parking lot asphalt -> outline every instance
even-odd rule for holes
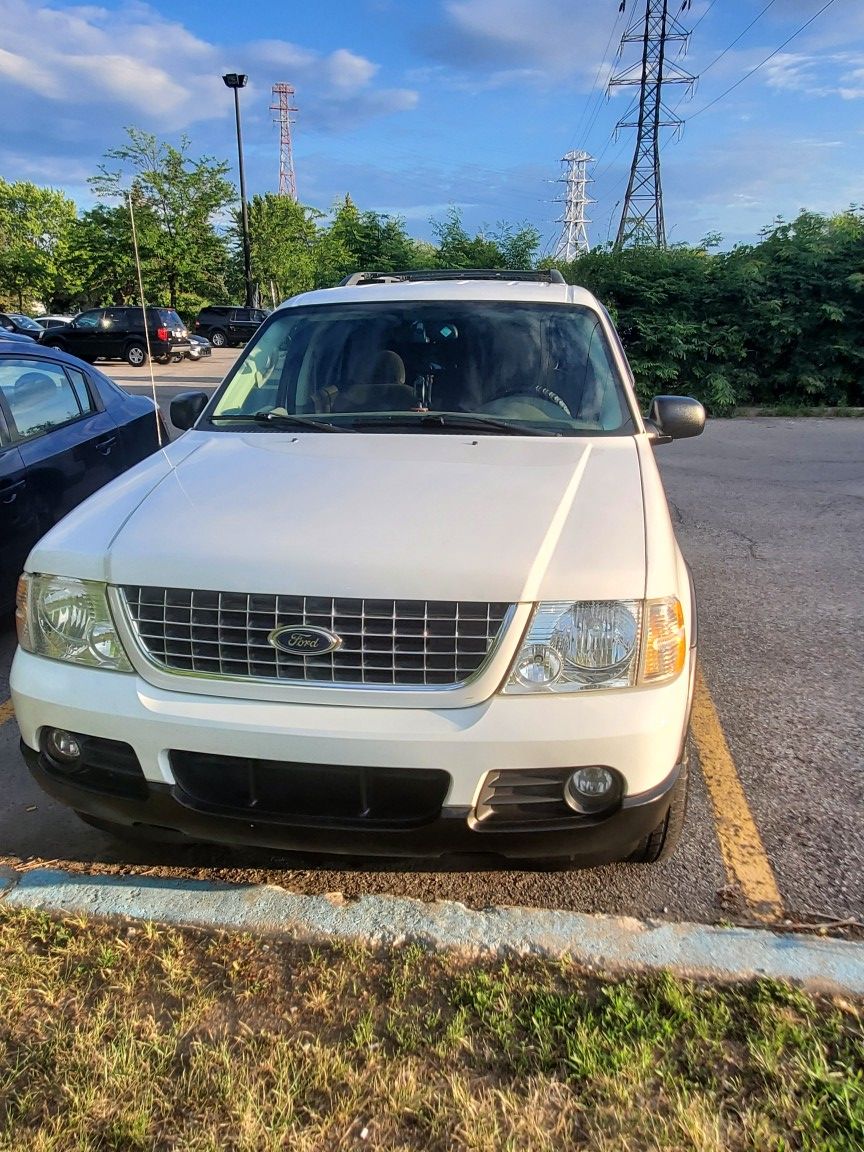
[[[864,420],[772,419],[710,420],[703,437],[657,449],[681,545],[694,570],[700,602],[700,653],[702,676],[693,722],[699,756],[684,841],[672,860],[656,866],[615,865],[586,871],[464,871],[457,860],[443,867],[299,857],[213,846],[178,847],[123,843],[84,825],[33,785],[17,750],[17,730],[8,700],[8,673],[15,644],[11,620],[0,623],[0,770],[5,787],[0,819],[0,859],[17,867],[50,864],[76,870],[277,884],[299,893],[385,894],[429,900],[458,900],[477,909],[500,903],[695,921],[810,922],[864,921],[864,741],[861,718],[864,672],[858,619],[864,595]],[[179,390],[214,387],[238,353],[223,349],[198,364],[188,362],[155,369],[156,393],[163,407]],[[100,366],[126,388],[150,390],[147,372],[113,364]]]

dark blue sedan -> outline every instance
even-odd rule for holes
[[[13,607],[17,579],[32,545],[60,518],[96,490],[156,450],[169,437],[151,399],[128,394],[97,369],[62,351],[0,335],[0,614]]]

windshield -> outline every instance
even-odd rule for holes
[[[9,313],[10,317],[21,327],[30,330],[34,330],[38,333],[40,331],[40,327],[33,319],[21,314]]]
[[[278,312],[225,381],[208,416],[215,427],[291,428],[321,430],[322,423],[340,429],[455,431],[466,429],[492,434],[522,429],[527,433],[555,435],[618,434],[634,431],[626,395],[597,312],[582,306],[453,300],[429,302],[370,302],[290,308]]]

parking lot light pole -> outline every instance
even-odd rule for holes
[[[246,86],[247,78],[245,74],[229,73],[223,75],[222,79],[226,86],[232,89],[234,94],[241,203],[242,237],[244,266],[245,294],[245,307],[254,307],[254,295],[251,274],[251,259],[248,214],[245,181],[239,101],[239,89]]]

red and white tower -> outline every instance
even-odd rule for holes
[[[298,110],[292,103],[295,92],[294,86],[280,82],[272,87],[272,94],[276,102],[270,106],[272,112],[278,113],[278,117],[273,117],[280,124],[280,149],[279,194],[289,196],[292,200],[297,200],[296,180],[294,167],[291,130],[292,120],[290,114]]]

